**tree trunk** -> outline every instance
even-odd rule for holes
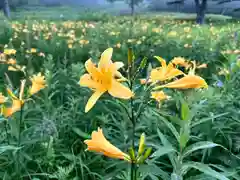
[[[8,18],[10,18],[10,11],[9,4],[8,0],[3,0],[3,9],[4,15]]]
[[[196,18],[196,23],[199,24],[204,24],[205,19],[205,15],[207,6],[207,0],[202,0],[201,4],[199,1],[200,0],[195,0],[196,10],[197,17]]]
[[[133,17],[134,13],[134,0],[131,0],[130,6],[131,8],[131,14]]]

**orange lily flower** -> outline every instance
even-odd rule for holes
[[[24,102],[23,97],[25,85],[25,82],[27,81],[23,80],[22,79],[21,84],[19,96],[19,98],[15,96],[13,92],[8,88],[7,89],[8,94],[11,96],[12,100],[12,106],[7,108],[3,106],[2,113],[5,117],[9,117],[15,113],[16,112],[20,110],[23,105],[25,101]]]
[[[160,57],[156,56],[153,57],[157,58],[160,61],[161,65],[161,67],[154,69],[151,71],[150,78],[148,81],[148,82],[152,82],[161,81],[169,80],[177,76],[184,74],[183,72],[175,68],[173,64],[171,63],[170,63],[167,65],[165,60]],[[142,84],[144,81],[145,80],[141,80]]]
[[[151,98],[152,98],[159,102],[163,100],[165,100],[169,98],[169,96],[168,96],[162,91],[154,91],[156,92],[151,92]]]
[[[1,93],[0,94],[0,104],[2,104],[6,102],[7,98]]]
[[[106,92],[107,92],[114,97],[125,99],[128,99],[134,96],[133,92],[128,88],[121,84],[120,81],[125,80],[125,79],[118,70],[119,69],[123,66],[123,63],[119,62],[117,62],[113,63],[111,59],[113,51],[113,48],[109,48],[103,52],[97,67],[93,63],[91,59],[87,60],[85,64],[86,69],[88,72],[88,74],[85,74],[80,78],[79,85],[91,88],[94,92],[92,96],[89,99],[85,108],[85,112],[87,112],[94,106],[96,102],[100,97],[102,95]]]
[[[167,84],[155,87],[154,90],[156,90],[162,88],[167,88],[182,89],[199,88],[207,88],[208,86],[205,80],[199,76],[190,74],[191,75],[187,75],[184,77],[175,81],[171,82]]]
[[[88,145],[88,146],[87,150],[91,151],[95,151],[96,152],[101,153],[106,156],[113,158],[125,160],[130,161],[130,157],[119,149],[113,145],[105,138],[101,128],[98,128],[98,131],[93,131],[92,133],[91,140],[85,140],[84,143]]]
[[[178,65],[186,68],[186,69],[190,67],[189,61],[188,63],[184,58],[180,57],[176,57],[171,61],[174,65]]]
[[[11,116],[13,114],[21,109],[22,105],[21,101],[13,99],[12,102],[12,107],[8,108],[3,107],[2,112],[2,113],[6,118]]]
[[[30,89],[30,95],[32,95],[36,93],[47,86],[46,85],[45,77],[41,75],[41,73],[36,74],[38,75],[33,75],[31,78],[32,85]]]
[[[4,54],[9,55],[15,55],[16,54],[16,50],[14,49],[4,49]]]

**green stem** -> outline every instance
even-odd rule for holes
[[[136,120],[134,114],[134,109],[133,98],[130,99],[131,113],[131,119],[130,119],[132,123],[132,147],[134,151],[135,148],[135,132]],[[136,165],[134,161],[132,159],[131,166],[131,180],[136,180]],[[131,91],[133,88],[133,82],[131,81],[130,86]]]
[[[19,130],[18,133],[19,131],[18,136],[18,147],[20,147],[21,141],[21,128],[23,116],[23,108],[24,104],[23,106],[22,104],[20,112],[19,126],[19,128],[18,126]]]
[[[21,129],[23,117],[23,113],[24,105],[21,106],[20,114],[19,125],[18,129],[19,127],[18,132],[18,140],[17,147],[20,148],[21,142]],[[20,150],[18,150],[17,157],[17,169],[18,179],[20,179],[20,174],[21,176],[20,169]]]
[[[4,120],[4,127],[7,138],[7,140],[8,146],[10,143],[10,142],[8,134],[7,126],[7,122],[8,121]]]

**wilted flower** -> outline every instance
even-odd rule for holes
[[[128,161],[130,161],[130,159],[129,155],[128,155],[113,145],[105,138],[101,128],[98,128],[98,131],[93,131],[92,134],[91,140],[85,140],[84,143],[88,145],[88,146],[87,150],[92,151],[94,151],[102,154],[108,157],[113,158],[120,159]]]

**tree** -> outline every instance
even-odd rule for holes
[[[195,0],[196,12],[197,16],[196,19],[196,23],[199,24],[203,24],[205,19],[205,15],[207,7],[207,0],[201,0],[201,3],[200,0]]]
[[[138,4],[144,1],[142,0],[124,0],[129,6],[131,9],[131,15],[134,15],[135,10],[135,6],[138,5],[140,5]],[[116,1],[123,1],[121,0],[107,0],[107,1],[112,3]]]
[[[8,18],[10,18],[10,9],[8,0],[3,0],[3,9],[4,15]]]
[[[207,0],[194,0],[195,4],[196,14],[197,15],[196,19],[196,23],[199,24],[203,24],[205,20],[205,16],[207,7]],[[185,0],[176,0],[172,1],[166,3],[169,5],[174,4],[183,4]]]

